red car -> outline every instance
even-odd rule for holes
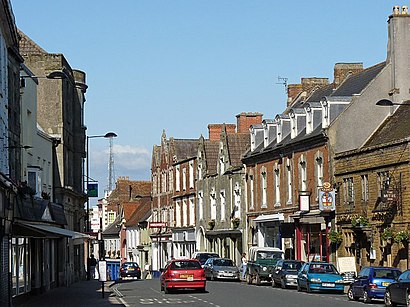
[[[205,292],[206,283],[206,279],[204,270],[201,266],[200,262],[195,259],[183,260],[179,259],[175,259],[170,261],[162,271],[160,278],[161,287],[161,291],[165,291],[167,293],[177,289],[197,289],[202,292]]]

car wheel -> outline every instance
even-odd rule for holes
[[[281,287],[282,289],[286,289],[287,287],[284,280],[281,280]]]
[[[352,287],[349,287],[349,289],[347,293],[347,296],[349,300],[353,300],[357,301],[358,299],[358,297],[354,295]]]
[[[275,280],[273,278],[272,280],[272,287],[275,288],[276,286]]]
[[[307,293],[311,293],[312,291],[310,287],[310,285],[308,281],[306,284],[306,291]]]
[[[407,292],[406,295],[406,306],[409,307],[410,307],[410,292]]]
[[[247,281],[250,286],[252,283],[252,277],[249,273],[247,276]]]
[[[385,306],[388,307],[394,307],[398,305],[392,301],[391,294],[389,290],[386,290],[384,297]],[[410,306],[408,302],[408,300],[409,294],[406,295],[406,300],[407,306]]]
[[[259,274],[256,274],[256,285],[260,286],[261,284],[261,280]]]
[[[166,287],[164,289],[165,294],[167,294],[171,293],[171,289]]]
[[[161,283],[160,291],[164,291],[164,288],[162,284]]]
[[[370,303],[372,299],[371,300],[371,296],[370,298],[366,289],[365,289],[363,293],[363,299],[364,303]]]

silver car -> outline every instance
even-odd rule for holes
[[[205,274],[207,279],[215,280],[217,279],[232,280],[239,281],[240,275],[238,267],[234,264],[232,260],[227,258],[209,258],[204,265]]]

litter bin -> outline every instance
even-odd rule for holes
[[[113,280],[115,281],[119,279],[119,278],[120,260],[107,260],[107,277],[109,280]]]
[[[159,278],[161,274],[161,272],[159,271],[152,271],[152,278],[155,278],[153,279],[158,278]]]

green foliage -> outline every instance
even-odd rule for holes
[[[401,243],[408,242],[409,240],[409,235],[408,231],[403,231],[405,230],[397,232],[395,236],[394,237],[394,241],[397,243]]]
[[[353,227],[364,227],[369,225],[369,222],[367,218],[361,215],[361,216],[358,217],[351,220],[351,223]]]
[[[334,230],[331,230],[327,235],[328,238],[330,242],[336,244],[340,244],[342,242],[343,238],[343,237],[342,233]]]
[[[210,229],[211,228],[212,229],[215,225],[215,221],[216,220],[212,219],[208,221],[208,225]]]
[[[394,235],[392,228],[388,227],[389,228],[385,228],[381,234],[381,238],[386,241],[392,239]]]
[[[238,227],[240,223],[240,219],[237,217],[233,217],[231,221],[234,228],[237,228]]]

